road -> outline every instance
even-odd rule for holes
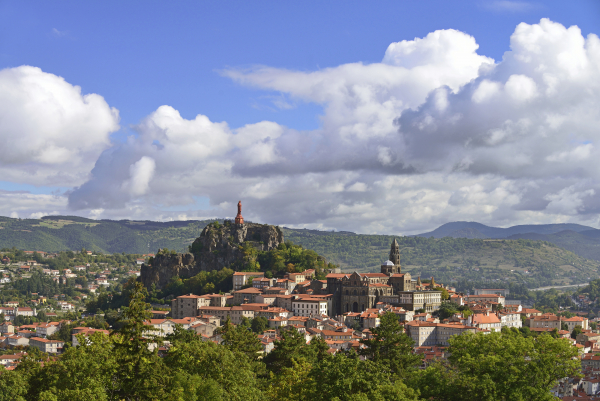
[[[581,284],[572,285],[558,286],[552,286],[542,287],[534,289],[530,289],[530,291],[542,291],[554,288],[557,289],[575,287],[579,287],[586,286],[590,283],[583,283]]]

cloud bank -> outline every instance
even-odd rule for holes
[[[510,38],[510,48],[498,62],[477,53],[476,39],[458,30],[438,30],[423,37],[390,44],[379,64],[352,63],[316,71],[302,72],[265,66],[220,71],[239,84],[281,94],[290,99],[323,105],[320,129],[302,132],[267,120],[236,128],[202,115],[188,121],[170,106],[161,106],[135,127],[136,134],[122,143],[109,143],[109,134],[118,128],[118,114],[97,95],[81,95],[80,90],[60,78],[31,67],[0,71],[0,87],[13,87],[12,94],[0,95],[0,105],[15,102],[21,87],[55,85],[61,95],[45,99],[51,107],[32,106],[27,113],[16,110],[0,128],[0,135],[15,141],[21,157],[0,158],[0,168],[12,170],[13,179],[37,184],[48,179],[74,187],[68,195],[68,209],[80,214],[106,218],[139,218],[156,219],[234,216],[237,199],[244,201],[244,216],[250,220],[301,227],[348,230],[367,233],[416,233],[453,220],[473,220],[496,225],[573,221],[598,226],[597,210],[600,206],[600,175],[597,165],[600,118],[600,41],[596,35],[582,36],[580,30],[543,19],[538,25],[519,24]],[[32,141],[13,138],[10,130],[19,130]],[[198,209],[198,198],[209,199],[209,210]],[[33,139],[38,128],[43,128],[42,140]],[[62,107],[70,113],[56,113]],[[42,165],[44,172],[33,172]]]

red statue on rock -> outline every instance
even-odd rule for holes
[[[235,224],[240,224],[240,225],[244,224],[244,220],[241,213],[242,208],[242,204],[240,200],[238,203],[238,211],[237,215],[235,219]]]

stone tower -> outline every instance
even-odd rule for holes
[[[396,239],[394,239],[391,245],[391,251],[390,249],[389,259],[395,266],[400,267],[400,256],[399,245]]]
[[[389,260],[381,266],[381,272],[385,274],[390,274],[401,273],[399,244],[395,238],[391,244],[391,248],[389,256]]]

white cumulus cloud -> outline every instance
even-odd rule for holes
[[[38,185],[55,185],[68,186],[81,184],[87,179],[89,173],[100,153],[110,146],[110,134],[119,128],[119,115],[117,110],[110,107],[100,95],[94,94],[83,95],[80,88],[67,83],[64,79],[35,67],[23,66],[0,70],[0,140],[3,145],[3,150],[0,154],[0,174],[3,180]]]
[[[510,38],[510,48],[498,62],[479,54],[475,38],[455,30],[439,30],[421,38],[391,43],[379,64],[352,63],[315,71],[295,71],[266,66],[221,71],[239,84],[256,87],[294,102],[313,102],[323,106],[322,125],[314,131],[300,131],[267,121],[232,128],[225,122],[214,122],[202,114],[188,121],[170,106],[161,106],[136,127],[137,135],[107,149],[98,158],[89,180],[69,194],[69,206],[81,213],[95,211],[99,217],[140,216],[147,218],[193,217],[205,212],[193,211],[198,197],[209,198],[212,215],[233,216],[236,202],[242,197],[246,219],[298,227],[333,228],[375,233],[417,233],[452,220],[473,220],[499,225],[568,221],[596,224],[600,206],[600,172],[597,167],[600,114],[600,40],[593,34],[583,37],[580,30],[544,19],[537,24],[519,24]]]

